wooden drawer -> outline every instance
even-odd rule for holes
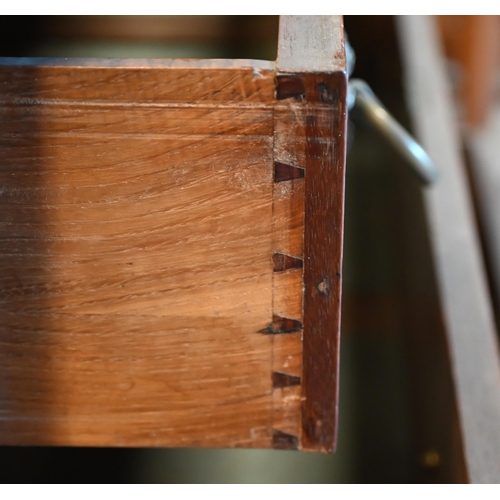
[[[0,64],[0,259],[1,265],[0,332],[0,444],[112,446],[265,447],[333,451],[336,433],[346,112],[346,79],[341,18],[333,16],[284,16],[281,20],[278,62],[231,60],[109,60],[1,59]]]

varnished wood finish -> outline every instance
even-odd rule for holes
[[[274,246],[275,252],[282,253],[297,258],[301,259],[303,255],[304,207],[305,179],[299,179],[286,182],[281,182],[274,185],[273,192],[273,213],[274,235]]]
[[[139,108],[153,104],[183,108],[195,105],[226,107],[241,104],[270,104],[274,98],[273,73],[270,64],[264,62],[259,66],[249,61],[239,63],[214,60],[201,61],[151,60],[57,60],[46,59],[35,65],[37,59],[11,59],[1,58],[3,78],[0,82],[0,93],[3,101],[19,103],[33,99],[32,104],[55,100],[59,105],[67,101],[97,105],[105,103],[109,105],[132,104]]]
[[[333,451],[336,441],[337,419],[331,417],[337,413],[338,395],[338,378],[343,226],[345,146],[347,74],[341,71],[330,75],[308,75],[305,80],[307,109],[306,126],[306,167],[304,241],[304,322],[303,367],[304,373],[303,390],[305,398],[303,406],[303,446]]]
[[[2,413],[0,439],[3,444],[125,445],[132,446],[270,446],[271,442],[272,338],[256,333],[269,323],[272,315],[272,217],[273,163],[272,152],[274,77],[273,72],[233,69],[37,67],[17,65],[0,68],[2,185],[1,268],[1,317]]]
[[[345,125],[345,74],[324,72],[299,76],[306,90],[305,100],[279,97],[279,74],[271,63],[252,61],[102,61],[0,59],[0,264],[1,268],[0,309],[0,444],[114,446],[267,447],[332,451],[335,438],[338,337]]]
[[[293,249],[274,248],[286,254],[303,258],[304,299],[303,304],[302,407],[301,448],[333,452],[336,442],[337,422],[341,279],[343,227],[345,146],[347,113],[346,104],[347,80],[341,18],[333,16],[286,16],[281,23],[278,53],[277,99],[281,102],[275,112],[275,159],[279,164],[305,169],[304,188],[304,226],[303,240],[297,238]],[[282,167],[280,172],[299,172]]]
[[[273,447],[280,449],[296,449],[301,440],[301,384],[275,384],[276,373],[283,373],[287,377],[294,377],[301,381],[302,373],[303,294],[303,268],[304,203],[305,169],[300,166],[282,162],[281,157],[289,148],[281,144],[301,144],[305,142],[303,131],[303,114],[301,110],[292,117],[293,112],[285,103],[283,109],[276,107],[274,117],[274,159],[273,218],[273,264],[274,268],[273,281],[273,320],[269,330],[273,335],[273,428],[276,432],[273,436]],[[279,103],[283,98],[280,83],[277,79],[276,86],[276,96]],[[295,346],[291,349],[285,362],[283,348]]]

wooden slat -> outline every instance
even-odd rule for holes
[[[439,297],[454,379],[459,421],[459,431],[462,439],[467,471],[470,481],[476,483],[498,483],[500,479],[500,368],[497,340],[477,231],[474,221],[473,210],[463,164],[458,130],[440,48],[435,19],[427,17],[410,16],[400,18],[398,22],[410,105],[418,137],[440,170],[441,178],[437,184],[424,192],[424,201],[430,230],[433,255],[437,277]]]
[[[243,69],[232,64],[228,67],[215,61],[210,62],[177,64],[163,61],[155,67],[149,64],[149,60],[130,62],[126,60],[112,60],[113,65],[96,64],[91,60],[86,62],[77,60],[69,61],[63,64],[57,60],[47,60],[44,65],[32,65],[34,60],[12,60],[8,59],[0,59],[2,75],[0,83],[0,102],[31,102],[42,103],[53,100],[62,101],[76,101],[81,105],[91,101],[95,107],[103,103],[124,103],[178,105],[214,105],[244,103],[259,104],[270,103],[274,96],[273,72],[268,71],[269,66],[264,63],[259,66],[245,63]]]
[[[275,149],[280,162],[305,169],[304,188],[304,212],[303,275],[304,279],[303,326],[302,434],[301,448],[332,452],[336,445],[338,390],[338,371],[343,224],[345,147],[347,121],[347,78],[341,16],[281,16],[277,68],[277,99],[282,102],[280,108],[289,110],[287,117],[276,114],[275,130],[288,131],[297,141],[275,140]]]
[[[306,99],[309,105],[307,121],[304,235],[304,296],[303,387],[305,399],[303,407],[303,446],[333,451],[336,441],[337,427],[338,383],[341,289],[345,160],[345,144],[347,133],[347,75],[343,71],[330,75],[306,76]],[[324,106],[325,101],[332,107]]]
[[[415,463],[418,467],[418,482],[429,483],[465,483],[469,481],[464,453],[464,445],[461,435],[459,413],[445,325],[443,320],[435,267],[421,186],[416,183],[410,172],[401,169],[398,191],[399,201],[397,215],[400,226],[397,232],[403,240],[400,257],[404,265],[401,269],[402,284],[399,299],[404,315],[397,315],[403,320],[404,342],[406,352],[408,376],[408,394],[413,426]]]
[[[498,195],[500,187],[500,150],[498,140],[500,132],[500,106],[497,98],[490,107],[484,124],[480,127],[468,132],[465,137],[467,147],[470,154],[471,164],[471,175],[477,196],[476,197],[488,259],[489,266],[494,294],[494,305],[498,316],[500,309],[500,221],[499,217],[500,209],[500,199]]]
[[[68,67],[79,68],[83,67],[96,68],[140,68],[144,69],[159,68],[192,69],[196,68],[229,69],[233,68],[248,69],[252,69],[257,76],[263,70],[269,70],[273,71],[275,68],[275,63],[271,61],[250,59],[191,59],[159,58],[103,58],[87,57],[83,58],[75,57],[0,57],[0,65],[5,66],[52,67]]]

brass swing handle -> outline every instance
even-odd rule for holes
[[[349,82],[349,109],[355,106],[362,112],[367,121],[377,129],[389,142],[411,165],[421,181],[426,185],[431,184],[439,178],[439,172],[433,161],[425,151],[416,141],[385,108],[375,95],[369,86],[365,81],[358,79],[351,79]]]
[[[417,142],[386,109],[373,92],[369,85],[361,79],[350,79],[348,87],[348,109],[355,107],[360,110],[366,120],[385,137],[388,141],[409,163],[413,168],[418,177],[424,185],[429,185],[439,178],[439,172],[433,161],[425,151]],[[345,43],[347,66],[349,76],[353,73],[356,60],[356,56],[346,34]]]

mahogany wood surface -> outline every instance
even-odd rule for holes
[[[341,287],[346,130],[347,126],[347,79],[342,20],[336,16],[322,16],[318,24],[309,16],[287,16],[280,25],[278,49],[278,78],[277,97],[295,109],[295,117],[302,117],[300,134],[305,136],[306,141],[276,141],[278,161],[305,168],[304,235],[303,251],[304,265],[304,312],[302,412],[302,445],[307,448],[331,452],[335,449],[337,430],[337,417],[338,393]],[[298,127],[298,122],[290,123],[290,113],[281,122],[279,127]],[[321,67],[327,68],[328,72],[318,72]]]
[[[272,104],[274,89],[273,72],[254,73],[252,69],[221,70],[161,69],[5,66],[1,67],[2,135],[2,223],[1,230],[2,302],[2,406],[1,441],[6,444],[126,445],[139,446],[266,446],[270,443],[272,338],[257,332],[269,324],[272,314]]]
[[[335,439],[339,304],[343,206],[343,141],[345,137],[345,74],[308,75],[306,99],[276,99],[279,81],[271,63],[251,61],[137,61],[0,60],[0,381],[0,443],[13,445],[251,447],[332,451]],[[311,307],[326,311],[324,320],[314,312],[304,325],[310,292],[314,297]],[[316,432],[303,434],[303,415],[316,419]],[[315,282],[315,261],[323,269],[325,286]],[[319,101],[326,83],[328,101]],[[313,366],[311,355],[318,356],[319,366]]]

